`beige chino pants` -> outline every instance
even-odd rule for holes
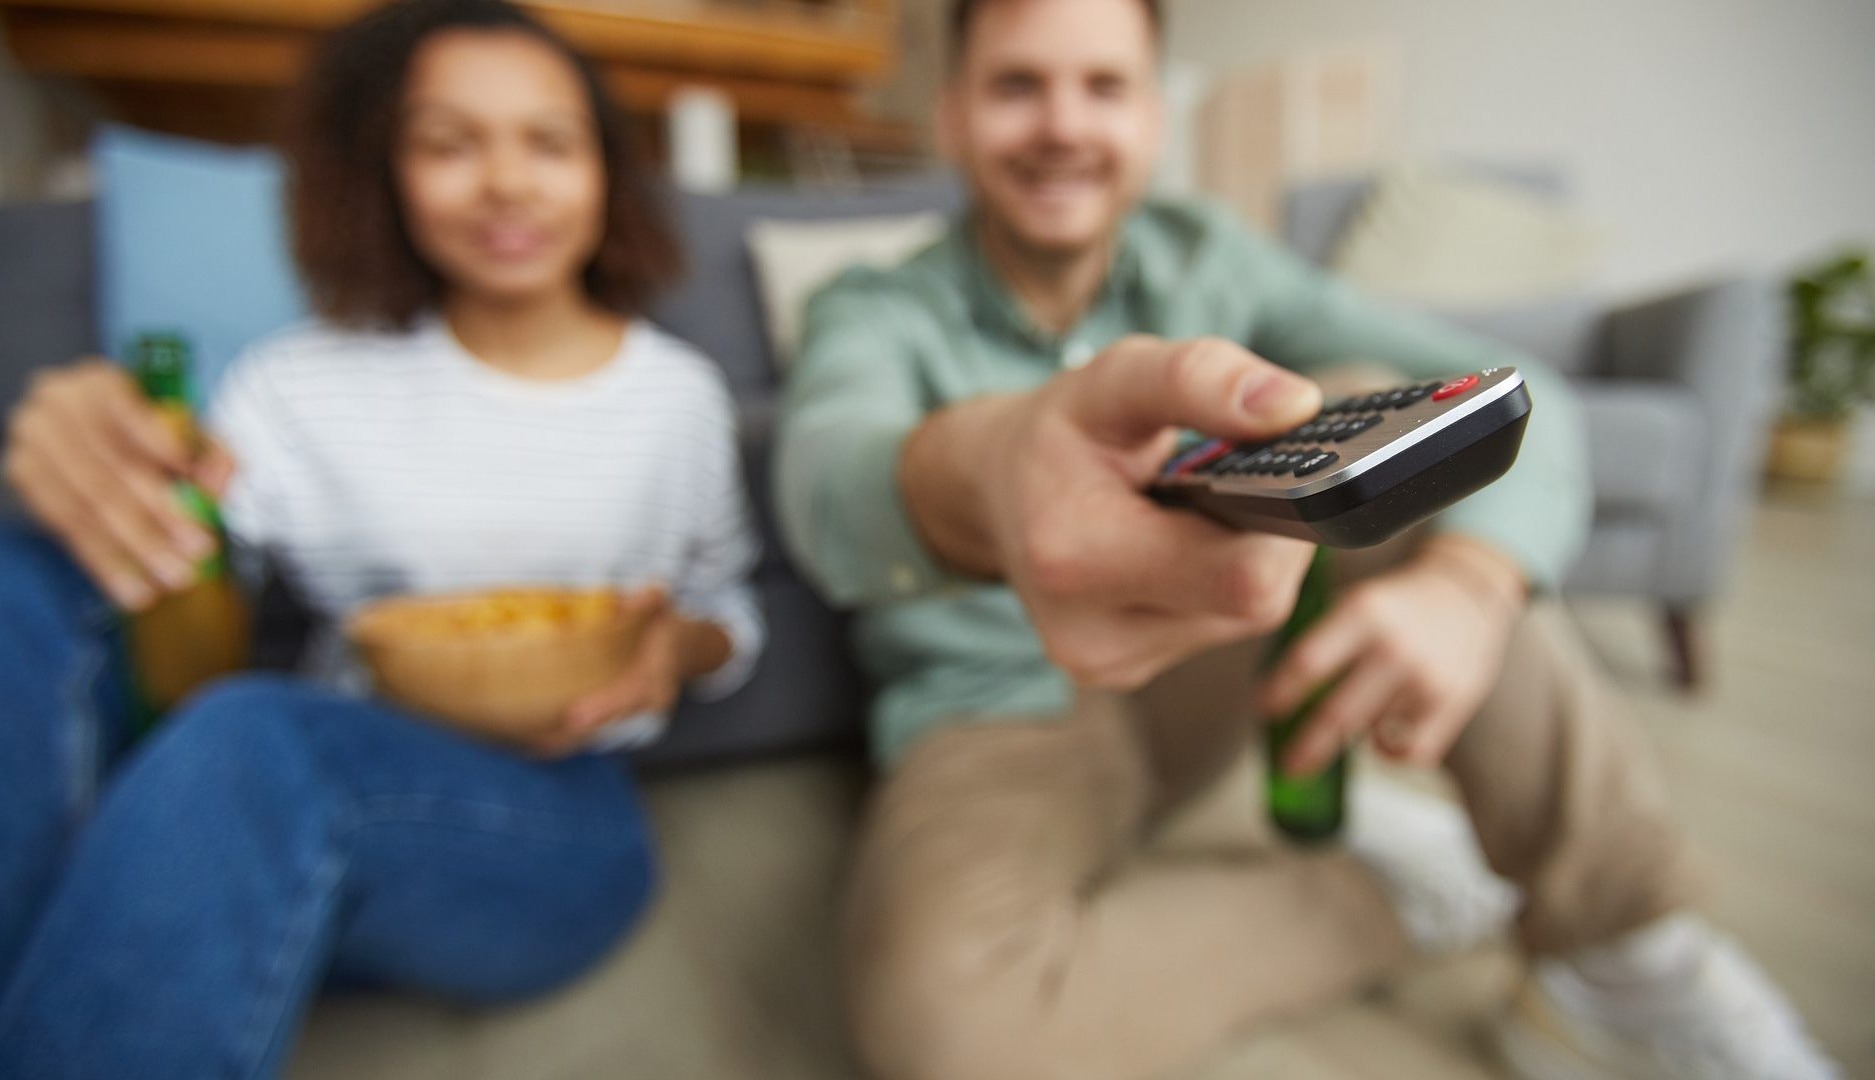
[[[1263,859],[1173,857],[1153,851],[1149,840],[1166,817],[1237,762],[1259,728],[1248,706],[1260,643],[1248,643],[1199,656],[1133,696],[1083,694],[1066,717],[965,719],[923,738],[877,791],[863,830],[846,911],[845,968],[853,1034],[863,1063],[882,1080],[1135,1080],[1197,1063],[1236,1030],[1343,996],[1405,960],[1409,945],[1376,880],[1346,852],[1279,851]],[[1552,954],[1607,940],[1690,902],[1695,875],[1645,747],[1555,606],[1539,602],[1517,624],[1495,688],[1446,761],[1491,867],[1521,887],[1527,900],[1517,927],[1524,948]]]

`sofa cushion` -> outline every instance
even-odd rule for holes
[[[1589,380],[1576,382],[1588,430],[1593,481],[1599,517],[1645,514],[1665,518],[1675,513],[1702,490],[1702,461],[1708,435],[1700,402],[1689,389],[1671,384],[1629,380],[1613,381]]]
[[[677,198],[681,236],[689,269],[687,281],[653,308],[653,317],[666,328],[695,344],[724,367],[737,398],[762,398],[775,391],[779,382],[765,327],[762,304],[747,239],[751,226],[762,220],[803,221],[886,217],[923,212],[952,213],[961,203],[956,182],[947,176],[925,176],[890,187],[852,191],[801,191],[783,188],[750,188],[727,194],[681,193]]]
[[[771,353],[784,375],[790,368],[799,349],[805,306],[811,295],[853,266],[894,267],[939,238],[948,224],[945,216],[933,210],[898,216],[817,221],[759,220],[751,225],[748,243],[755,266]]]
[[[1337,244],[1328,266],[1348,281],[1377,293],[1430,304],[1481,306],[1518,304],[1577,291],[1587,282],[1603,245],[1599,232],[1585,225],[1558,202],[1533,193],[1515,183],[1444,170],[1405,167],[1382,175]]]
[[[1605,304],[1587,294],[1578,295],[1501,308],[1436,311],[1437,317],[1531,355],[1562,374],[1574,376],[1597,375],[1605,332]]]
[[[93,239],[91,203],[85,202],[19,203],[0,205],[0,417],[12,411],[34,369],[98,351],[93,299]],[[0,518],[12,516],[19,510],[9,487],[0,484]]]
[[[1377,180],[1370,174],[1309,179],[1284,191],[1282,237],[1290,248],[1319,267],[1327,265],[1338,243],[1359,215]],[[1559,203],[1566,201],[1571,192],[1562,172],[1550,166],[1513,166],[1497,164],[1465,164],[1461,170],[1467,175],[1498,181]]]
[[[225,365],[253,340],[304,318],[308,312],[288,250],[282,209],[283,171],[278,156],[269,150],[230,148],[115,126],[105,128],[92,145],[92,159],[98,178],[97,218],[99,335],[108,350],[119,354],[134,334],[149,329],[179,329],[194,347],[197,393],[208,395]]]

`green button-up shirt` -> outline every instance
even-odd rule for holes
[[[1440,516],[1438,526],[1483,538],[1519,561],[1533,585],[1553,585],[1574,559],[1587,533],[1591,510],[1585,443],[1576,402],[1562,379],[1530,358],[1423,317],[1375,304],[1244,228],[1222,209],[1198,203],[1148,203],[1128,218],[1104,289],[1079,324],[1062,336],[1036,328],[984,260],[966,218],[934,244],[894,269],[848,271],[809,302],[802,348],[784,395],[774,478],[783,533],[800,568],[834,605],[857,610],[854,628],[859,661],[880,688],[873,710],[875,754],[892,762],[925,730],[949,720],[1060,711],[1071,701],[1071,684],[1049,663],[1017,597],[1005,586],[962,579],[940,567],[907,518],[895,475],[902,442],[924,417],[944,406],[984,394],[1031,389],[1132,332],[1174,339],[1222,336],[1303,374],[1349,362],[1374,362],[1415,380],[1510,364],[1526,375],[1534,406],[1519,459],[1507,477]]]

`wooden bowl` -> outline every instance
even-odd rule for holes
[[[501,740],[525,739],[551,732],[570,703],[619,676],[654,608],[650,593],[627,595],[611,589],[515,588],[472,593],[385,599],[362,606],[348,622],[347,635],[372,675],[378,694],[415,712],[440,718],[459,728]]]

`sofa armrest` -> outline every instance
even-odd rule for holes
[[[1775,402],[1779,358],[1783,344],[1781,310],[1776,290],[1769,281],[1734,277],[1612,311],[1607,320],[1607,351],[1601,370],[1613,377],[1657,379],[1688,386],[1720,416],[1761,415]]]
[[[1669,526],[1669,550],[1680,553],[1661,584],[1667,599],[1693,603],[1717,592],[1743,522],[1778,396],[1784,335],[1780,296],[1770,281],[1734,277],[1611,312],[1607,322],[1606,352],[1600,367],[1610,378],[1661,381],[1686,387],[1698,398],[1705,423],[1702,471],[1683,494],[1686,511]]]

